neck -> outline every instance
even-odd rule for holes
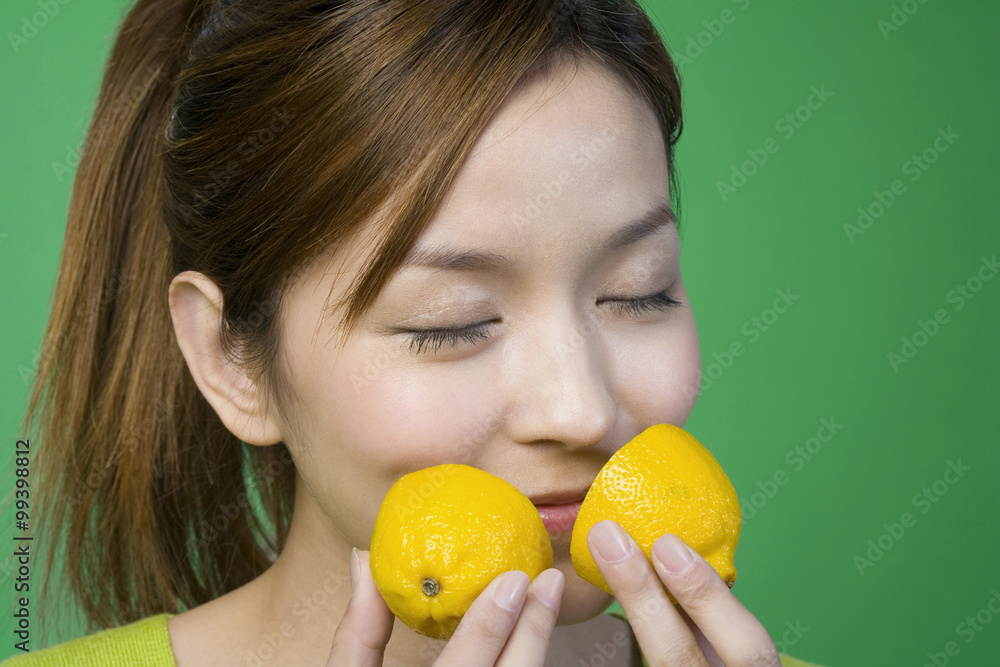
[[[326,664],[335,632],[345,612],[352,592],[349,566],[352,544],[336,530],[297,478],[295,508],[286,545],[273,565],[262,575],[245,587],[247,596],[243,601],[257,611],[254,626],[255,645],[270,645],[275,653],[271,660],[261,659],[261,664]],[[428,638],[413,631],[396,618],[385,654],[384,667],[419,667],[431,665],[446,645],[445,641]],[[596,628],[614,620],[601,615],[586,622],[554,627],[549,649],[550,663],[555,656],[565,657],[579,651],[582,642],[587,643]]]

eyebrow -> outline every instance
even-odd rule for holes
[[[657,200],[655,204],[638,218],[617,231],[608,238],[603,247],[604,253],[609,253],[633,244],[653,234],[663,227],[671,224],[676,225],[676,219],[668,201],[662,198]]]
[[[423,267],[454,271],[471,271],[494,270],[511,266],[512,261],[509,257],[489,251],[479,250],[462,251],[445,247],[418,247],[412,249],[400,265],[400,269],[412,267]],[[655,233],[663,227],[672,224],[676,225],[676,218],[667,199],[659,198],[656,203],[639,217],[614,232],[602,245],[602,252],[610,253],[638,242]]]

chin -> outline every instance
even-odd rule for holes
[[[567,550],[565,557],[556,559],[554,566],[563,572],[565,580],[564,589],[559,614],[556,625],[563,626],[581,623],[596,617],[602,613],[615,601],[614,597],[584,580],[576,574]]]

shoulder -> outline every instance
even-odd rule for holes
[[[806,662],[781,653],[779,653],[782,667],[822,667],[813,663]],[[612,616],[620,619],[627,623],[627,618],[623,612],[616,608],[610,608],[604,612],[605,615]],[[647,667],[648,663],[642,655],[640,650],[640,659],[642,667]]]
[[[38,651],[11,658],[0,663],[0,667],[83,667],[113,665],[140,665],[154,667],[176,667],[167,630],[167,619],[173,615],[164,613],[146,618],[121,627],[108,629]]]

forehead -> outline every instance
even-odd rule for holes
[[[621,222],[646,209],[652,199],[669,196],[669,176],[664,145],[653,110],[615,75],[597,63],[585,60],[558,65],[548,76],[538,78],[509,97],[496,111],[451,185],[434,220],[422,236],[424,241],[436,243],[464,239],[470,242],[487,231],[492,241],[504,246],[515,245],[526,233],[543,234],[569,217],[580,222],[582,229],[587,221]]]
[[[434,217],[415,244],[414,253],[425,247],[484,248],[530,261],[546,255],[553,259],[573,244],[584,245],[607,237],[608,231],[640,216],[653,202],[669,198],[669,173],[662,136],[653,110],[611,72],[583,58],[575,63],[562,63],[545,76],[535,78],[507,98],[491,118],[450,185]],[[324,255],[300,288],[315,297],[321,292],[326,296],[322,311],[329,315],[342,311],[348,288],[384,238],[384,224],[365,225],[358,233]]]

